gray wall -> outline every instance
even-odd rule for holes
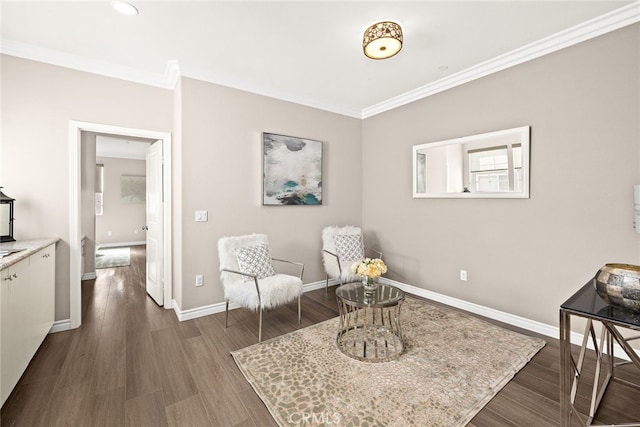
[[[81,139],[82,148],[81,153],[81,235],[85,237],[84,250],[84,263],[83,274],[95,273],[96,222],[95,209],[95,181],[96,147],[96,137],[95,133],[81,132]]]
[[[146,241],[146,233],[141,229],[146,223],[146,203],[126,203],[122,201],[120,182],[122,175],[146,176],[146,161],[142,160],[101,157],[97,157],[95,162],[104,164],[104,204],[103,215],[96,216],[96,244],[142,242]]]
[[[224,301],[219,278],[217,255],[217,239],[223,236],[259,232],[269,235],[273,256],[305,262],[305,283],[323,280],[320,233],[324,226],[334,224],[360,224],[362,200],[361,120],[347,117],[270,98],[183,77],[180,88],[181,132],[177,137],[182,148],[180,164],[175,167],[182,169],[181,189],[182,225],[182,294],[175,299],[183,310]],[[271,132],[323,141],[323,206],[262,206],[262,151],[261,132]],[[194,210],[209,210],[209,222],[194,222]],[[205,285],[199,289],[194,286],[196,274],[204,274]]]
[[[0,161],[0,179],[8,194],[16,199],[15,237],[19,239],[58,237],[62,239],[57,245],[56,268],[56,321],[69,318],[69,136],[69,120],[75,120],[167,132],[172,132],[172,91],[3,55],[1,56],[0,73],[2,115],[1,119],[2,157]]]
[[[390,267],[389,277],[412,285],[553,325],[557,324],[559,305],[584,284],[607,262],[639,263],[638,238],[633,229],[633,185],[639,183],[640,105],[640,26],[637,24],[365,120],[363,127],[364,184],[363,225],[370,237],[379,241]],[[494,200],[476,199],[413,199],[411,191],[411,145],[509,128],[531,125],[531,199]],[[459,281],[459,269],[468,270],[468,282]]]
[[[363,121],[183,77],[174,92],[7,56],[2,56],[2,153],[0,179],[8,194],[16,198],[16,236],[21,239],[59,236],[56,281],[56,320],[69,318],[69,119],[173,133],[174,296],[182,310],[223,302],[219,281],[216,242],[220,236],[262,231],[270,236],[274,255],[306,262],[305,283],[323,280],[320,232],[328,224],[363,224],[369,244],[381,246],[390,267],[389,278],[550,324],[557,323],[558,305],[586,281],[607,261],[638,263],[638,237],[632,229],[632,186],[639,182],[640,141],[639,28],[638,24],[407,105]],[[521,200],[463,200],[411,199],[411,145],[524,125],[532,126],[531,199]],[[265,131],[324,141],[324,205],[315,207],[266,207],[261,205],[261,134]],[[194,210],[209,210],[209,222],[194,223]],[[194,287],[195,274],[205,274],[205,287]],[[459,269],[469,270],[469,282],[458,281]]]

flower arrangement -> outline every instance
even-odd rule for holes
[[[383,274],[387,272],[387,266],[381,259],[377,258],[365,258],[364,260],[354,263],[351,268],[352,273],[363,276],[367,276],[367,282],[372,282]]]

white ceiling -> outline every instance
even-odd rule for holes
[[[455,85],[639,20],[640,5],[638,1],[425,1],[392,2],[370,1],[287,1],[283,2],[211,1],[132,1],[141,13],[136,17],[117,14],[106,1],[33,2],[1,0],[2,53],[9,54],[170,88],[179,74],[357,117],[365,117]],[[404,47],[396,57],[380,61],[370,60],[363,55],[361,41],[366,26],[381,20],[390,20],[400,23],[404,33]]]

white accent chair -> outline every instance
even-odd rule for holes
[[[304,264],[275,258],[271,258],[267,236],[263,234],[250,234],[241,236],[225,237],[218,239],[218,252],[222,284],[226,303],[225,322],[225,329],[228,323],[228,311],[230,302],[242,307],[259,312],[259,321],[258,342],[262,342],[262,326],[263,310],[268,310],[292,302],[297,298],[298,306],[298,324],[301,320],[301,308],[300,299],[303,292],[303,284],[302,277],[304,270]],[[300,268],[299,277],[287,274],[277,274],[273,268],[272,261],[277,261],[296,265]]]
[[[326,281],[325,290],[328,291],[328,285],[329,279],[338,279],[341,285],[347,283],[361,281],[361,276],[352,273],[351,268],[354,262],[363,260],[366,255],[362,231],[360,227],[346,225],[341,227],[335,226],[328,226],[323,229],[322,234],[323,247],[322,251],[324,268],[326,273]],[[377,257],[382,258],[382,252],[375,251]]]

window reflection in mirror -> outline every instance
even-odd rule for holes
[[[450,198],[454,197],[481,198],[529,198],[529,162],[530,128],[526,126],[517,128],[482,134],[449,140],[413,146],[413,198]]]

